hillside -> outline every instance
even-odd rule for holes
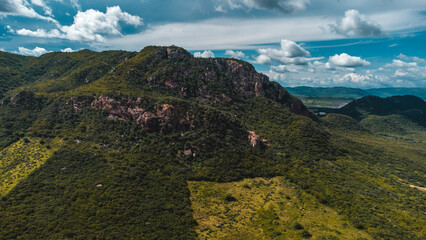
[[[323,109],[324,111],[338,113],[350,116],[358,120],[363,119],[370,115],[377,115],[381,116],[390,115],[401,115],[422,126],[426,128],[426,103],[420,98],[413,96],[408,95],[406,96],[395,96],[386,98],[382,98],[373,96],[369,96],[358,99],[351,102],[339,109]]]
[[[290,87],[286,88],[290,93],[301,99],[307,106],[312,108],[321,107],[334,107],[338,108],[352,101],[369,95],[374,96],[382,97],[382,98],[394,96],[413,95],[426,100],[426,88],[391,88],[363,89],[354,88],[336,87],[329,88],[319,87],[311,87],[301,86],[299,87]]]
[[[355,126],[348,134],[332,123],[319,119],[298,99],[277,83],[256,72],[252,65],[239,60],[215,58],[203,59],[195,58],[183,48],[150,46],[137,53],[116,51],[96,53],[86,50],[73,53],[50,53],[37,58],[10,55],[16,62],[0,66],[0,70],[24,80],[11,86],[8,77],[0,83],[4,91],[0,109],[0,181],[2,192],[0,204],[0,239],[197,239],[209,235],[219,237],[243,229],[247,234],[240,239],[250,239],[253,232],[268,239],[303,238],[350,238],[356,236],[377,239],[423,239],[425,230],[424,191],[409,186],[426,187],[423,175],[425,171],[424,152],[425,141],[421,139],[414,145],[402,144],[396,154],[389,141]],[[207,213],[222,219],[219,225],[201,216]],[[315,215],[330,219],[327,224]],[[271,200],[267,207],[262,203],[265,199]],[[202,205],[204,200],[215,204]],[[247,219],[256,219],[251,226]],[[258,198],[258,194],[266,194],[263,199]],[[347,118],[344,124],[353,124]]]
[[[421,98],[426,101],[426,88],[377,88],[375,89],[367,89],[368,94],[384,98],[394,96],[412,95]]]

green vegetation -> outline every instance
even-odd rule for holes
[[[322,107],[340,107],[354,100],[370,95],[376,96],[384,98],[394,96],[413,95],[426,100],[426,88],[391,88],[369,89],[364,90],[355,88],[335,87],[331,88],[317,87],[306,87],[290,87],[286,88],[289,92],[302,100],[304,104],[311,108]]]
[[[365,90],[370,94],[368,95],[372,95],[384,98],[387,97],[395,96],[412,95],[419,97],[426,101],[426,88],[377,88],[375,89],[371,89]]]
[[[44,163],[52,155],[54,150],[60,142],[55,140],[51,143],[46,143],[40,139],[30,138],[24,138],[19,141],[0,151],[0,197],[5,196],[8,192],[12,190],[15,185],[25,178]]]
[[[50,53],[38,58],[26,58],[13,55],[1,61],[14,61],[1,66],[2,70],[18,69],[16,77],[24,80],[14,87],[5,82],[0,84],[5,91],[0,110],[0,148],[2,163],[1,176],[20,176],[7,184],[9,191],[0,198],[0,239],[176,239],[194,239],[207,236],[234,236],[230,229],[241,229],[240,237],[247,240],[259,233],[266,238],[350,238],[358,234],[368,239],[424,239],[426,218],[424,214],[425,182],[425,131],[421,126],[421,112],[409,108],[383,115],[357,109],[361,118],[332,114],[319,120],[310,114],[300,102],[275,83],[270,83],[264,75],[257,74],[252,66],[241,61],[228,59],[195,59],[185,50],[175,47],[147,47],[139,53],[82,51],[75,53]],[[256,133],[255,147],[250,146],[248,130]],[[204,201],[210,202],[212,207],[200,206]],[[388,124],[375,124],[376,120],[385,122],[392,119]],[[208,219],[201,214],[212,213]],[[37,164],[25,167],[30,161]],[[105,102],[99,103],[102,95]]]
[[[378,115],[382,116],[395,114],[397,115],[401,115],[407,118],[411,121],[426,128],[426,103],[421,99],[417,97],[408,95],[406,96],[396,96],[385,98],[383,98],[372,96],[363,97],[363,98],[355,100],[341,108],[337,109],[332,109],[326,108],[322,109],[322,111],[347,115],[357,120],[361,120],[371,115]]]
[[[353,226],[333,209],[321,203],[313,196],[307,193],[298,186],[289,182],[283,177],[276,177],[272,178],[261,178],[247,179],[237,182],[222,183],[202,182],[189,182],[189,188],[191,192],[191,200],[194,216],[198,223],[196,231],[201,239],[302,239],[311,237],[315,239],[373,239],[363,230],[359,230]],[[236,201],[231,202],[224,200],[223,196],[235,195]]]

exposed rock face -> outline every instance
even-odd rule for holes
[[[265,147],[268,141],[267,139],[262,139],[253,131],[248,131],[248,138],[250,142],[250,146],[254,148]]]
[[[220,59],[216,59],[217,64],[224,65],[224,69],[227,74],[233,76],[233,83],[239,94],[248,98],[259,96],[264,96],[280,103],[289,108],[292,112],[312,118],[316,120],[316,116],[309,111],[300,100],[294,97],[284,88],[276,82],[270,82],[267,76],[254,71],[253,67],[247,63],[236,60]]]
[[[191,58],[192,56],[190,53],[183,49],[175,47],[168,47],[166,48],[159,48],[156,53],[157,56],[163,58],[169,58],[177,60],[182,60]]]
[[[292,96],[279,84],[275,82],[270,82],[267,76],[256,72],[251,64],[235,59],[223,59],[219,58],[213,59],[200,59],[194,60],[191,54],[181,48],[169,47],[167,48],[157,48],[155,56],[166,59],[186,64],[180,64],[178,68],[171,68],[162,75],[151,74],[147,81],[148,85],[154,87],[160,85],[178,91],[178,96],[185,98],[197,98],[204,101],[227,104],[232,103],[234,100],[243,98],[245,99],[260,96],[266,97],[280,103],[287,107],[294,113],[316,119],[316,116],[308,110],[300,100]],[[197,84],[188,85],[188,79],[195,79]]]
[[[140,125],[143,128],[149,131],[161,132],[166,133],[187,131],[191,126],[191,120],[188,114],[169,104],[162,104],[156,107],[155,111],[148,111],[140,107],[141,100],[139,97],[136,101],[130,98],[119,100],[104,96],[101,96],[93,102],[91,107],[103,110],[109,113],[108,119],[113,120],[117,119],[127,121],[133,121]]]

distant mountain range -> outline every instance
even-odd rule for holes
[[[292,94],[300,98],[325,97],[330,98],[353,99],[357,99],[366,96],[371,95],[381,97],[387,97],[394,96],[411,95],[419,97],[426,101],[426,88],[384,88],[366,89],[339,87],[333,87],[329,88],[321,87],[313,87],[301,86],[299,87],[287,87],[286,89]]]

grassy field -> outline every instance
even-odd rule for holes
[[[317,239],[372,239],[367,233],[354,227],[331,208],[322,204],[315,198],[288,181],[283,177],[276,177],[272,178],[263,178],[245,179],[241,181],[224,183],[202,182],[189,182],[192,206],[194,213],[194,217],[198,223],[196,231],[200,239],[306,239],[310,238]]]
[[[296,96],[299,97],[306,106],[310,108],[321,107],[330,107],[337,108],[342,106],[352,101],[354,99],[343,98],[323,97],[310,97]]]
[[[55,140],[50,144],[46,143],[39,139],[35,138],[24,138],[0,151],[0,197],[4,196],[14,188],[14,186],[24,179],[36,169],[42,165],[46,160],[50,158],[60,142],[59,140]]]

